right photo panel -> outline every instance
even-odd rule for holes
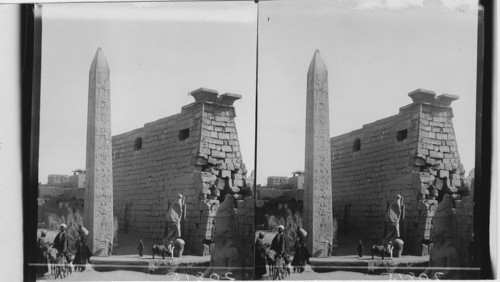
[[[255,279],[315,280],[430,279],[474,279],[480,276],[479,256],[482,244],[474,227],[474,182],[476,131],[476,89],[478,54],[479,7],[476,1],[263,1],[259,2],[258,37],[258,102],[255,231]]]

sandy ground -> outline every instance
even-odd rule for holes
[[[211,279],[207,278],[203,278],[191,275],[182,274],[160,275],[147,274],[145,273],[130,271],[99,272],[91,270],[87,270],[83,272],[74,273],[64,279],[57,278],[58,282],[62,280],[67,281],[210,281]],[[327,273],[317,273],[311,270],[310,267],[306,267],[306,270],[302,274],[293,273],[289,276],[286,276],[284,280],[388,280],[388,276],[378,275],[369,275],[360,273],[340,271]],[[48,278],[37,279],[37,281],[56,281],[53,277],[46,277]],[[273,280],[269,277],[265,276],[263,280]]]
[[[37,279],[37,281],[107,281],[200,281],[199,277],[193,275],[181,274],[176,273],[168,275],[159,275],[149,274],[141,272],[120,270],[107,272],[101,272],[95,271],[91,269],[87,269],[83,272],[74,272],[70,275],[63,279],[56,279],[52,276],[46,276],[42,278]],[[211,280],[209,279],[203,278],[203,280]]]
[[[288,276],[286,276],[284,280],[345,280],[389,280],[389,277],[384,275],[371,275],[355,272],[339,271],[324,273],[316,273],[307,265],[303,273],[292,273]],[[272,280],[272,278],[267,275],[263,276],[263,280]]]
[[[211,279],[192,275],[182,274],[158,275],[132,271],[124,271],[98,272],[88,268],[86,271],[74,273],[62,280],[69,281],[210,281]],[[315,273],[308,265],[303,273],[293,273],[289,276],[286,276],[284,280],[389,280],[389,277],[384,275],[370,275],[361,273],[353,272],[340,271],[325,273]],[[43,278],[37,279],[37,281],[56,281],[52,276],[47,276]],[[267,274],[262,280],[272,280]],[[59,277],[57,281],[62,281]]]

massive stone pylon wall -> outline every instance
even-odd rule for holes
[[[453,128],[451,103],[457,96],[445,94],[435,97],[435,92],[419,89],[408,94],[414,102],[399,109],[399,114],[370,123],[355,131],[331,138],[332,160],[332,183],[334,211],[339,221],[339,228],[341,232],[361,234],[366,241],[379,240],[384,236],[385,210],[396,194],[402,195],[406,209],[405,219],[400,221],[401,236],[405,243],[405,253],[422,254],[426,251],[421,242],[425,239],[430,239],[430,232],[432,217],[438,202],[447,189],[459,199],[467,194],[464,182],[464,170],[460,162],[457,143]],[[445,176],[448,183],[446,189],[444,183]]]
[[[217,91],[201,88],[192,92],[195,102],[182,107],[182,112],[147,124],[143,127],[129,132],[113,136],[113,162],[115,190],[115,213],[118,217],[120,231],[130,233],[161,243],[165,232],[166,214],[169,204],[179,193],[185,196],[186,210],[186,219],[181,225],[181,236],[186,242],[186,249],[193,255],[208,255],[209,251],[208,246],[202,244],[203,239],[210,239],[213,233],[213,219],[220,203],[219,196],[229,189],[234,193],[239,201],[251,193],[243,195],[246,188],[246,170],[241,155],[235,121],[234,101],[240,99],[241,95],[231,94],[218,95]],[[253,213],[242,208],[238,215],[244,214],[252,218],[251,225],[248,220],[240,222],[241,234],[245,238],[250,238],[253,231]],[[251,252],[251,241],[247,249]]]

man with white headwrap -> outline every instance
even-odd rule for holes
[[[274,237],[272,242],[271,249],[275,251],[277,255],[280,255],[284,257],[286,263],[288,264],[287,248],[286,243],[286,239],[284,233],[284,226],[279,224],[278,229],[278,234]]]
[[[53,247],[58,250],[58,253],[63,254],[66,258],[69,263],[71,261],[71,257],[69,253],[69,240],[65,231],[66,231],[67,227],[66,224],[62,223],[60,227],[60,231],[57,235],[54,240]]]
[[[46,230],[42,230],[41,232],[41,236],[39,238],[37,242],[38,252],[37,262],[41,264],[40,265],[37,270],[37,274],[38,276],[42,276],[46,273],[48,272],[47,257],[47,255],[50,244],[46,236],[47,232]]]

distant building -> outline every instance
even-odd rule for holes
[[[78,169],[73,171],[73,175],[69,176],[52,174],[48,176],[48,184],[43,184],[39,183],[38,192],[38,223],[44,226],[53,228],[53,222],[52,218],[55,216],[60,216],[68,212],[83,214],[84,202],[85,180],[85,170]]]
[[[67,175],[52,174],[48,176],[47,186],[57,186],[68,182],[68,175]]]
[[[302,171],[294,171],[296,172],[292,172],[292,177],[288,178],[288,182],[291,189],[293,190],[304,189],[304,172]]]
[[[288,182],[288,177],[284,176],[269,176],[267,179],[267,186],[268,188],[281,189],[289,189]]]
[[[265,187],[258,187],[256,191],[256,199],[259,200],[271,200],[281,198],[285,193],[285,191],[280,189],[269,188]]]
[[[256,191],[256,199],[261,200],[272,200],[277,199],[286,201],[294,199],[297,200],[302,200],[303,191],[304,187],[304,171],[292,171],[292,177],[280,176],[271,176],[267,178],[267,186],[262,186],[258,185]]]
[[[85,186],[85,170],[79,169],[73,171],[73,175],[69,176],[68,179],[71,187],[74,188],[84,188]]]

